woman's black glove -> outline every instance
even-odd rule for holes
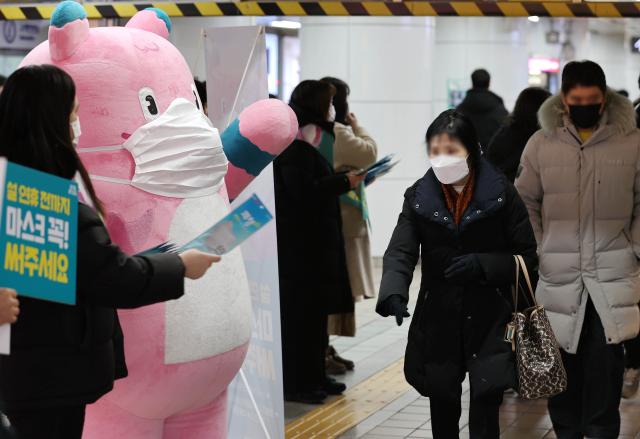
[[[387,298],[383,301],[379,310],[380,315],[386,317],[391,315],[395,316],[398,327],[402,324],[404,318],[410,317],[407,306],[407,302],[402,296],[397,294],[393,294]]]
[[[452,263],[445,271],[444,275],[447,280],[474,281],[478,281],[482,280],[484,276],[482,268],[476,254],[469,254],[462,256],[456,257],[452,259]]]

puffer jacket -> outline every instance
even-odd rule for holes
[[[406,380],[423,395],[454,402],[460,400],[460,378],[468,370],[473,398],[492,397],[516,385],[514,358],[510,344],[504,342],[504,332],[513,311],[510,289],[515,280],[515,267],[513,255],[522,255],[531,273],[537,269],[536,243],[524,204],[507,178],[482,158],[476,168],[474,194],[459,225],[455,224],[445,202],[442,189],[432,169],[406,192],[403,209],[384,257],[384,265],[377,310],[382,316],[386,315],[383,305],[390,295],[401,295],[408,303],[410,286],[415,267],[420,257],[422,277],[419,294],[410,327],[404,365]],[[444,273],[456,256],[475,254],[483,273],[479,279],[467,282],[446,280]]]
[[[588,296],[592,300],[603,324],[608,343],[615,344],[634,337],[638,332],[640,321],[638,302],[640,298],[638,260],[640,256],[640,133],[636,128],[634,108],[627,99],[609,90],[606,99],[606,107],[599,126],[590,139],[582,143],[575,127],[565,113],[560,96],[550,98],[539,110],[540,131],[533,135],[524,150],[516,186],[527,207],[539,247],[540,277],[537,289],[538,300],[545,306],[559,345],[569,353],[577,352]]]

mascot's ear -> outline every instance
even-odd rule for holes
[[[55,61],[62,61],[72,56],[78,48],[89,37],[89,25],[86,12],[82,6],[74,1],[62,1],[55,9],[52,15],[48,36],[51,58]]]
[[[135,14],[126,25],[127,28],[134,28],[152,32],[164,38],[168,38],[172,28],[171,22],[168,15],[163,10],[156,8],[147,8]]]

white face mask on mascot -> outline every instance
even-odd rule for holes
[[[174,100],[166,111],[154,120],[140,127],[120,146],[84,148],[78,151],[82,154],[126,149],[131,152],[135,162],[135,170],[132,180],[121,179],[91,174],[91,179],[130,185],[147,192],[158,195],[179,198],[194,198],[214,194],[220,189],[227,170],[227,162],[218,131],[195,105],[182,97]]]

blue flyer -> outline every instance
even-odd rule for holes
[[[4,159],[0,159],[0,186],[2,193],[0,200],[0,253],[2,257],[1,265],[0,286],[15,289],[22,296],[69,304],[76,304],[76,264],[78,201],[78,189],[75,182],[8,162]]]
[[[273,217],[266,207],[255,194],[246,201],[241,204],[221,220],[192,241],[177,250],[179,253],[189,249],[197,249],[211,254],[222,255],[228,253],[239,245],[267,224]]]

